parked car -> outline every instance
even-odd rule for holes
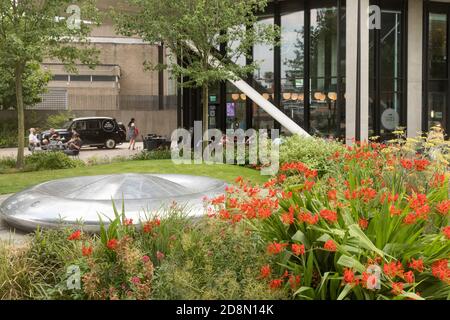
[[[86,117],[82,118],[77,118],[70,121],[64,125],[64,128],[55,130],[59,135],[62,141],[65,142],[70,141],[73,131],[78,132],[84,146],[89,146],[103,148],[114,149],[116,145],[121,144],[126,141],[126,128],[122,123],[118,123],[114,118],[106,117]],[[45,139],[50,139],[50,131],[48,130],[41,133],[40,137],[41,143]]]

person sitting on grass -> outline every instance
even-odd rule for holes
[[[74,133],[72,137],[67,143],[66,145],[66,149],[64,151],[65,154],[73,156],[79,154],[81,148],[82,142],[80,138],[78,133]]]

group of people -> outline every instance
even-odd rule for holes
[[[50,133],[48,139],[43,139],[42,142],[38,139],[35,128],[30,128],[29,141],[29,150],[33,153],[38,146],[43,150],[60,150],[66,154],[74,156],[78,154],[82,146],[82,142],[79,135],[76,131],[72,130],[72,135],[70,141],[64,142],[58,132],[53,128],[50,129]]]

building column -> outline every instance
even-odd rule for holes
[[[408,137],[415,137],[419,135],[421,131],[422,121],[422,67],[425,62],[423,61],[423,40],[422,42],[423,34],[422,22],[424,18],[423,11],[423,1],[409,0],[408,3],[408,22],[407,27],[408,31],[407,36],[407,101],[407,133]]]
[[[350,144],[355,140],[363,141],[368,139],[368,117],[369,95],[369,30],[367,25],[369,0],[360,0],[356,1],[347,1],[346,4],[346,103],[346,143]],[[358,20],[358,8],[360,20]]]

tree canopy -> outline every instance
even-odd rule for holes
[[[0,60],[2,65],[9,66],[14,72],[16,104],[18,116],[18,143],[17,166],[22,168],[24,155],[24,105],[27,101],[24,101],[26,82],[34,71],[30,68],[35,64],[41,63],[46,59],[54,59],[64,63],[68,71],[76,71],[76,63],[93,66],[96,62],[97,51],[93,48],[88,46],[88,36],[92,25],[98,23],[99,17],[93,0],[79,0],[74,2],[70,0],[0,0]]]
[[[115,12],[117,30],[122,34],[128,36],[137,35],[149,43],[162,44],[169,49],[166,63],[159,65],[148,63],[149,67],[154,69],[169,68],[176,79],[184,78],[183,86],[203,87],[203,117],[204,129],[208,128],[208,85],[229,79],[232,74],[238,77],[245,77],[257,67],[257,61],[247,65],[240,65],[236,62],[243,56],[248,57],[253,46],[258,43],[276,44],[279,33],[277,26],[264,24],[257,24],[257,13],[262,11],[267,5],[268,0],[125,0],[131,7],[131,13]],[[218,65],[211,64],[211,55],[217,59]],[[221,54],[220,49],[226,47],[226,55]]]

